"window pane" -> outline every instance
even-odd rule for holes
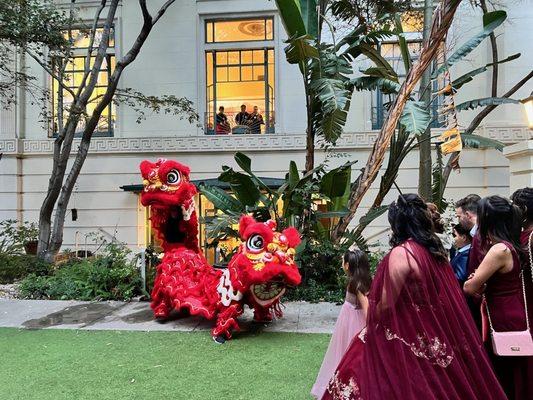
[[[206,25],[206,42],[209,43],[213,42],[213,23],[211,22],[207,22]]]
[[[236,42],[247,41],[266,40],[264,39],[273,40],[273,23],[272,18],[262,18],[258,19],[234,20],[207,22],[207,26],[213,23],[214,29],[214,36],[211,41],[208,33],[207,42]]]
[[[241,77],[242,81],[251,81],[252,79],[252,67],[250,66],[243,66],[241,70]]]
[[[264,80],[264,67],[262,66],[254,66],[253,69],[253,80],[257,81],[262,80]]]
[[[232,65],[239,64],[239,52],[237,51],[233,51],[235,52],[228,52],[228,64],[234,64]]]
[[[273,24],[273,19],[270,18],[266,20],[266,39],[268,40],[272,40],[274,35]]]
[[[423,32],[423,13],[419,11],[408,11],[401,14],[401,20],[402,28],[404,32]]]
[[[253,60],[254,64],[263,64],[264,62],[264,50],[254,50],[253,53]]]
[[[229,53],[225,52],[217,52],[216,55],[216,61],[217,65],[227,65],[228,62],[227,55]]]
[[[229,78],[228,80],[233,82],[241,80],[240,79],[240,68],[238,67],[230,67],[228,68],[229,72]]]
[[[206,81],[208,86],[213,84],[213,53],[208,52],[207,54],[206,52]]]
[[[251,51],[241,51],[241,63],[244,64],[252,64],[252,56],[253,52]]]
[[[227,67],[217,67],[216,72],[216,80],[219,81],[224,81],[224,82],[228,80],[227,69]]]
[[[269,49],[268,52],[268,63],[270,64],[274,64],[275,60],[274,62],[274,51],[273,49]]]

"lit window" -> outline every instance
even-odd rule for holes
[[[403,29],[407,40],[407,45],[411,59],[414,62],[418,59],[422,48],[423,14],[419,11],[410,11],[402,14],[401,20]],[[380,130],[388,113],[388,109],[396,96],[392,94],[385,94],[377,88],[372,97],[372,107],[371,111],[372,129],[376,130]],[[391,66],[398,76],[400,83],[405,79],[407,73],[401,53],[400,45],[396,42],[386,42],[378,45],[378,49],[383,57]],[[441,96],[431,103],[432,111],[432,122],[431,127],[435,128],[442,126],[442,122],[438,115],[438,110],[442,102]],[[435,93],[438,89],[439,82],[434,81],[432,89]],[[418,91],[415,91],[414,96],[418,98]]]
[[[95,60],[94,56],[89,59],[86,56],[88,47],[90,43],[90,32],[85,30],[72,30],[71,35],[73,47],[72,51],[73,55],[69,60],[63,74],[63,84],[76,93],[79,86],[83,79],[85,72],[86,62],[89,62],[89,68],[93,67]],[[91,97],[87,105],[87,114],[91,115],[107,89],[110,77],[115,67],[115,50],[114,29],[110,29],[109,46],[100,68],[98,78]],[[52,134],[58,134],[58,116],[61,101],[62,103],[62,114],[64,123],[68,117],[68,110],[73,101],[72,95],[66,90],[61,88],[56,80],[52,79],[51,85],[53,112],[53,121]],[[102,113],[94,133],[95,136],[107,136],[112,135],[115,121],[115,112],[111,102]],[[96,31],[93,48],[97,48],[100,44],[103,32],[103,28],[98,28]],[[85,127],[85,119],[81,118],[78,124],[76,134],[81,134]],[[52,63],[57,63],[61,60],[52,59]]]
[[[246,19],[222,20],[206,22],[206,43],[212,43],[237,42],[272,40],[274,36],[273,27],[273,17],[266,17],[268,18]]]
[[[275,122],[274,98],[275,78],[275,58],[273,24],[273,17],[249,19],[206,21],[206,43],[214,43],[260,41],[257,48],[239,48],[239,44],[233,43],[226,50],[219,47],[206,45],[205,61],[206,69],[206,99],[205,130],[206,134],[256,134],[273,133]],[[245,111],[241,112],[244,105]]]

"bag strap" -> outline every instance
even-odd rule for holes
[[[522,288],[524,303],[526,323],[527,330],[531,332],[530,327],[527,304],[527,300],[525,287],[524,268],[520,272],[521,280],[522,284]],[[531,246],[532,244],[533,230],[529,236],[528,244],[529,246],[529,253],[530,267],[532,271],[532,282],[533,280],[533,256]],[[496,332],[493,327],[488,305],[485,294],[483,294],[483,298],[485,301],[486,310],[489,323],[491,331]]]

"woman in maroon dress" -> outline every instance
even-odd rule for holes
[[[486,254],[483,260],[470,279],[465,282],[464,291],[471,296],[484,292],[489,313],[493,328],[496,332],[521,331],[526,330],[526,315],[524,299],[524,292],[521,275],[522,269],[522,260],[529,268],[520,240],[522,216],[522,211],[508,200],[499,196],[492,196],[482,199],[479,206],[478,221],[482,248]],[[519,356],[498,356],[494,354],[492,346],[488,345],[490,355],[497,376],[507,395],[510,400],[524,400],[533,399],[533,357]]]
[[[353,341],[329,384],[323,399],[350,400],[438,400],[445,399],[456,400],[495,399],[502,400],[506,398],[492,370],[491,366],[441,243],[435,234],[427,206],[418,195],[409,194],[400,196],[389,208],[389,220],[392,231],[391,244],[393,248],[380,264],[370,290],[367,326]]]

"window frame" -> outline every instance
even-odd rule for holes
[[[107,85],[95,85],[95,89],[98,87],[108,87],[110,78],[112,73],[111,66],[111,59],[114,58],[116,64],[118,54],[117,33],[117,21],[115,21],[110,28],[113,33],[108,39],[113,42],[113,46],[107,46],[105,60],[107,65],[105,69],[101,68],[100,72],[107,72]],[[55,105],[56,98],[59,98],[59,92],[65,91],[58,84],[56,89],[56,83],[54,78],[50,77],[48,84],[51,94],[49,103],[50,107],[51,115],[48,132],[48,137],[52,138],[59,135],[55,128],[55,123],[57,112]],[[93,137],[114,137],[118,116],[115,112],[115,120],[113,123],[113,110],[119,111],[114,106],[112,101],[106,108],[108,109],[108,131],[94,131]],[[87,61],[87,55],[88,47],[72,47],[70,61],[79,58],[83,58]],[[86,30],[86,27],[79,25],[71,27],[72,30]],[[81,137],[83,132],[78,130],[74,133],[76,138]],[[104,28],[103,24],[96,26],[96,30]],[[50,58],[52,63],[56,57],[52,55]],[[78,69],[73,72],[81,72]],[[93,47],[96,51],[98,47]],[[70,74],[66,70],[65,74]],[[75,75],[71,72],[72,76]],[[77,86],[73,86],[75,89]]]
[[[260,15],[256,16],[227,17],[215,18],[207,18],[203,20],[203,43],[206,45],[218,44],[237,43],[242,43],[265,42],[275,41],[277,32],[275,26],[275,19],[273,15]],[[268,40],[266,29],[265,30],[265,36],[263,39],[241,40],[215,41],[215,22],[228,22],[230,21],[235,22],[240,21],[255,20],[264,20],[265,27],[269,19],[272,23],[272,38]],[[211,35],[213,39],[212,41],[208,41],[208,24],[212,24],[212,31]]]
[[[206,56],[207,52],[226,51],[261,50],[267,49],[274,51],[273,58],[274,74],[272,87],[274,94],[272,103],[273,107],[270,111],[271,115],[275,116],[274,123],[270,125],[270,132],[265,131],[265,134],[275,134],[277,130],[279,118],[278,96],[279,90],[279,69],[280,61],[279,57],[280,39],[280,30],[279,19],[276,14],[271,12],[258,14],[254,13],[243,13],[236,16],[229,16],[226,14],[212,14],[199,16],[198,33],[199,48],[198,57],[198,64],[202,67],[198,69],[198,92],[200,93],[198,105],[201,112],[202,123],[198,133],[203,136],[217,136],[208,134],[207,126],[209,121],[207,115],[209,111],[210,113],[207,93],[208,89]],[[233,20],[241,21],[259,19],[272,19],[272,39],[264,40],[257,40],[230,42],[207,42],[207,23],[211,22]]]

